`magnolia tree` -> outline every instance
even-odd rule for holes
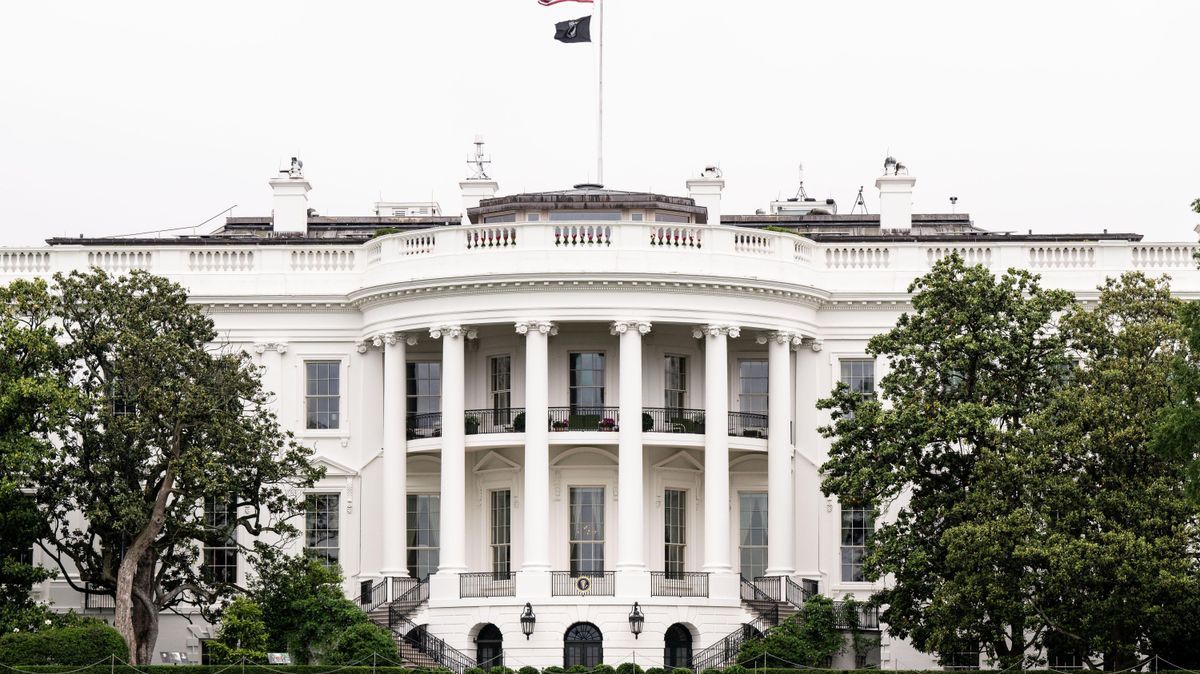
[[[312,486],[322,473],[311,461],[312,452],[280,429],[260,382],[259,370],[244,352],[219,349],[213,322],[179,285],[142,271],[116,278],[97,270],[55,276],[46,298],[48,311],[62,331],[63,354],[57,376],[71,388],[70,404],[54,432],[54,443],[30,474],[46,531],[43,547],[78,592],[115,596],[115,626],[125,638],[133,664],[151,662],[161,612],[192,604],[204,612],[238,589],[235,578],[214,571],[202,560],[203,547],[236,545],[238,529],[253,537],[269,533],[285,538],[296,532],[287,521],[304,507],[298,490]]]

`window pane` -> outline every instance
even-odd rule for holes
[[[600,487],[570,487],[570,519],[569,526],[571,571],[575,573],[598,573],[604,571],[604,489]]]
[[[866,580],[863,568],[863,564],[870,535],[874,528],[873,509],[864,507],[843,506],[841,512],[841,562],[842,580],[846,582],[861,582]]]
[[[766,566],[768,501],[766,492],[747,492],[739,494],[740,548],[741,575],[746,578],[752,580],[756,577],[764,575]]]
[[[424,579],[437,571],[439,558],[440,502],[440,494],[409,494],[407,498],[407,540],[408,544],[407,559],[409,573],[413,578]]]
[[[310,429],[339,429],[340,397],[340,361],[311,361],[305,363],[306,380],[305,387],[306,427]]]
[[[768,412],[768,396],[767,362],[763,360],[743,360],[739,362],[740,382],[740,407],[742,412],[764,414]]]
[[[328,564],[335,564],[339,559],[338,537],[338,524],[339,496],[335,494],[313,494],[306,497],[306,547]]]

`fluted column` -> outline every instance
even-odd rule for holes
[[[444,575],[456,574],[466,571],[465,544],[466,529],[465,514],[465,340],[475,336],[474,331],[459,325],[450,325],[430,329],[430,337],[443,340],[442,377],[441,469],[440,530],[440,560],[438,573]]]
[[[546,572],[550,571],[549,542],[550,529],[549,520],[549,461],[548,396],[548,338],[557,333],[557,327],[549,321],[528,321],[515,324],[516,332],[525,336],[526,343],[524,485],[524,550],[521,572]]]
[[[408,576],[405,557],[407,476],[406,417],[407,410],[405,390],[406,336],[389,333],[376,338],[375,343],[384,347],[383,372],[383,439],[382,529],[381,534],[383,555],[382,576]]]
[[[778,331],[759,336],[758,342],[767,344],[768,350],[768,543],[766,576],[792,576],[795,572],[794,535],[794,484],[792,467],[791,412],[791,383],[790,350],[801,343],[801,337],[794,332]]]
[[[645,499],[643,477],[642,416],[642,336],[650,332],[651,324],[645,321],[619,321],[612,324],[611,333],[619,336],[620,347],[619,370],[618,491],[618,570],[628,572],[646,571],[644,548]]]
[[[728,422],[729,403],[727,338],[740,336],[739,327],[710,325],[694,330],[694,337],[705,339],[705,402],[704,520],[705,541],[703,570],[712,573],[732,573],[730,537]]]

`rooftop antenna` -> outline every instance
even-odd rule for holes
[[[850,214],[856,214],[860,206],[862,209],[862,214],[868,214],[868,211],[863,194],[863,186],[860,186],[853,206]]]
[[[471,170],[470,180],[491,180],[486,172],[486,168],[492,161],[485,156],[483,135],[475,135],[474,146],[475,146],[474,155],[468,159],[467,163]]]
[[[951,204],[952,214],[956,214],[956,205],[958,200],[958,196],[951,196],[949,199]]]
[[[797,199],[803,201],[809,199],[804,186],[804,168],[802,163],[798,164],[799,170],[799,185],[795,197]]]

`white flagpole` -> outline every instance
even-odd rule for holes
[[[598,105],[597,128],[597,183],[603,185],[604,181],[603,176],[603,71],[603,0],[595,0],[597,22],[598,60]]]

